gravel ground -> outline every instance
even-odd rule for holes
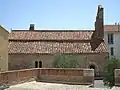
[[[5,89],[8,90],[110,90],[109,88],[101,87],[103,88],[91,88],[87,86],[81,85],[72,85],[62,84],[48,83],[38,82],[32,81],[34,82],[30,82],[16,85],[9,87],[11,88]],[[120,90],[120,88],[115,87],[111,89],[111,90],[116,90]]]

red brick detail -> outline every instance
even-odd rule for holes
[[[69,76],[67,75],[72,76],[83,76],[83,70],[75,70],[69,69],[71,70],[67,69],[69,70],[65,69],[39,69],[41,70],[40,74],[43,75],[60,75],[67,76],[65,75]]]
[[[31,69],[27,70],[23,70],[9,71],[0,73],[0,84],[6,83],[7,84],[14,84],[19,83],[25,81],[27,81],[33,78],[36,78],[37,74],[36,76],[37,69]]]
[[[13,71],[1,72],[0,75],[0,84],[10,84],[8,85],[17,84],[23,82],[27,82],[32,79],[35,80],[37,79],[39,81],[41,78],[44,82],[44,80],[46,80],[50,82],[52,79],[53,77],[53,81],[57,81],[57,80],[61,81],[65,82],[63,81],[77,82],[81,84],[84,84],[83,79],[87,82],[84,83],[88,82],[89,83],[93,83],[93,79],[92,78],[94,78],[94,76],[91,78],[84,78],[83,74],[83,72],[84,74],[83,69],[63,69],[65,68],[61,69],[57,68],[56,69],[54,68],[50,68],[46,69],[45,68],[41,69],[35,69],[19,70]],[[43,78],[42,78],[39,77],[44,76]],[[87,80],[84,79],[89,79]]]

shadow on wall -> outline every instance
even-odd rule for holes
[[[21,63],[17,64],[12,68],[18,70],[23,69],[27,69],[32,68],[32,64],[28,63]]]

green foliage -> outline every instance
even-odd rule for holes
[[[113,57],[109,60],[108,61],[107,66],[105,67],[104,80],[103,78],[104,84],[105,85],[111,88],[115,85],[115,80],[114,71],[115,69],[119,69],[120,67],[120,60],[114,57]]]
[[[57,53],[56,55],[55,53],[54,59],[54,63],[53,64],[55,68],[75,68],[78,64],[78,63],[74,56],[73,55],[63,54]]]

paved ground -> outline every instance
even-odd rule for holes
[[[96,83],[95,84],[95,88],[91,88],[87,86],[81,85],[72,85],[62,84],[48,83],[37,82],[33,81],[34,82],[23,83],[25,84],[20,84],[12,86],[8,89],[5,90],[110,90],[109,88],[105,88],[103,85],[102,81],[95,81]],[[120,90],[120,88],[115,88],[115,87],[111,89],[112,90]]]
[[[103,80],[95,80],[94,83],[94,87],[97,88],[107,88],[107,86],[104,86]]]

